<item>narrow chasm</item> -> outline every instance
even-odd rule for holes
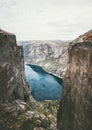
[[[16,39],[15,35],[4,31],[0,29],[0,130],[92,130],[92,30],[80,36],[69,44],[69,42],[64,42],[59,40],[51,41],[21,41],[16,44]],[[62,77],[63,75],[63,86],[62,83]],[[69,61],[68,59],[68,55],[69,53]],[[68,54],[67,52],[68,48]]]
[[[24,63],[25,71],[25,76],[28,88],[29,88],[30,93],[30,97],[29,102],[30,102],[29,111],[30,113],[30,109],[34,109],[33,111],[35,112],[33,118],[35,119],[35,123],[36,123],[33,127],[35,126],[35,130],[57,130],[57,112],[59,108],[59,103],[62,98],[62,75],[66,68],[67,59],[67,51],[68,43],[65,47],[64,44],[65,43],[58,43],[58,41],[55,41],[56,43],[53,43],[49,41],[30,41],[32,42],[27,42],[27,46],[24,41],[20,43],[24,45],[23,47],[24,53],[24,59],[25,65]],[[60,57],[64,57],[65,54],[65,59],[63,58],[63,63],[61,66],[61,59]],[[27,125],[25,125],[25,128],[27,128]],[[61,70],[58,69],[61,68]]]
[[[41,124],[40,123],[41,127],[46,128],[46,127],[50,130],[56,130],[57,128],[56,129],[57,117],[57,110],[59,106],[59,100],[61,100],[62,94],[62,78],[59,77],[47,72],[42,69],[42,67],[35,65],[30,64],[26,64],[25,67],[25,74],[27,83],[29,87],[30,93],[31,91],[31,97],[32,95],[31,102],[33,98],[33,100],[34,100],[37,106],[36,108],[35,108],[38,113],[39,111],[40,117],[42,114],[44,118],[44,122],[47,124]],[[39,120],[41,123],[40,119]],[[46,125],[48,126],[45,126]]]

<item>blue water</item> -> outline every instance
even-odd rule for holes
[[[26,64],[25,67],[25,72],[26,80],[28,83],[31,89],[32,96],[37,100],[39,101],[48,100],[57,100],[61,99],[62,95],[62,79],[49,73],[46,72],[42,69],[43,68],[36,65]]]

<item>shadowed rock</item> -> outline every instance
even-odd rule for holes
[[[69,50],[69,59],[67,67],[67,70],[63,79],[63,101],[61,101],[60,107],[58,115],[58,130],[92,130],[92,30],[90,30],[90,31],[82,35],[72,42],[70,43]]]
[[[24,83],[24,71],[23,54],[23,48],[21,46],[17,46],[16,43],[16,39],[15,35],[4,31],[0,29],[0,104],[5,103],[7,101],[13,101],[15,99],[23,99],[24,97],[23,91]]]

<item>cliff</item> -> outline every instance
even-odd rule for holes
[[[15,35],[10,33],[8,33],[2,30],[0,30],[0,104],[4,103],[8,101],[13,101],[15,99],[24,99],[24,95],[23,90],[25,84],[24,71],[24,67],[23,52],[23,48],[21,46],[17,46],[16,41]]]
[[[90,30],[90,31],[80,36],[72,42],[70,43],[69,50],[69,59],[66,72],[64,77],[63,80],[63,99],[60,104],[60,107],[58,113],[58,121],[57,126],[58,124],[58,130],[92,130],[92,30]]]
[[[21,42],[18,44],[24,45],[24,58],[26,63],[31,64],[35,64],[41,66],[48,72],[50,72],[56,74],[60,76],[62,76],[63,71],[65,71],[68,59],[68,53],[67,53],[69,42],[54,40],[56,41],[50,41],[46,40],[42,41],[37,41],[33,40],[35,41]]]

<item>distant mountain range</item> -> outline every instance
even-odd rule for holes
[[[62,76],[62,73],[65,71],[68,59],[68,50],[67,52],[69,44],[70,41],[53,40],[43,40],[45,41],[37,40],[33,40],[31,41],[20,41],[19,40],[18,45],[23,45],[24,49],[24,57],[25,63],[29,64],[33,64],[41,66],[48,72],[54,73],[55,74],[59,76]]]

